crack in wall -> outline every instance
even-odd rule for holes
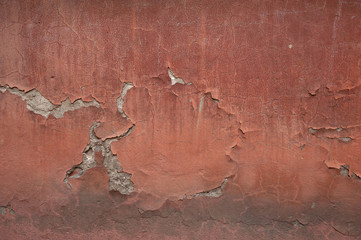
[[[124,99],[128,91],[129,90],[134,87],[133,83],[129,82],[125,82],[122,89],[121,94],[119,98],[117,98],[116,102],[118,110],[124,118],[129,119],[129,118],[125,113],[123,109],[124,103]]]
[[[335,132],[339,133],[344,130],[344,129],[340,127],[336,128],[313,128],[311,127],[308,129],[311,134],[316,136],[317,138],[318,133],[323,134],[321,133],[331,132]],[[337,139],[345,143],[347,143],[354,139],[350,137],[335,137],[325,136],[329,139]]]
[[[220,197],[223,193],[223,189],[227,183],[228,182],[228,178],[225,178],[221,185],[218,187],[208,191],[204,191],[199,193],[197,193],[192,197],[210,197],[215,198]]]
[[[63,117],[65,112],[72,111],[85,107],[95,107],[99,108],[100,104],[95,100],[90,102],[86,102],[81,99],[77,99],[72,103],[69,98],[61,102],[61,105],[56,105],[42,95],[38,90],[34,89],[26,92],[16,87],[11,87],[8,85],[0,86],[0,90],[3,94],[7,91],[12,94],[21,97],[23,101],[26,101],[26,106],[28,110],[36,114],[41,115],[47,118],[52,114],[55,118],[59,118]]]
[[[221,102],[220,101],[219,99],[213,97],[211,92],[206,92],[205,95],[207,96],[213,101],[217,103]]]
[[[319,128],[309,127],[308,130],[311,134],[318,138],[323,139],[337,140],[343,143],[348,143],[354,139],[348,136],[341,136],[343,137],[337,136],[354,127],[323,127]],[[346,176],[357,179],[357,180],[361,181],[361,179],[357,174],[353,172],[350,175],[350,168],[348,164],[343,164],[338,167],[333,164],[330,164],[326,162],[324,162],[325,164],[328,168],[339,169],[339,171],[340,175],[345,176]]]
[[[96,122],[91,125],[89,132],[89,144],[85,148],[83,152],[82,163],[75,165],[67,171],[65,176],[64,181],[68,188],[71,188],[71,186],[68,182],[70,178],[78,178],[82,176],[86,171],[98,165],[95,159],[95,152],[101,152],[103,156],[103,164],[107,171],[109,178],[109,191],[117,191],[123,194],[128,195],[134,191],[134,184],[131,180],[131,174],[124,172],[119,162],[116,154],[111,151],[111,143],[119,140],[126,137],[134,130],[135,124],[132,125],[127,131],[120,135],[112,138],[108,138],[103,141],[95,135],[94,129],[100,126],[100,122]]]
[[[352,140],[352,138],[350,137],[341,137],[337,139],[339,139],[339,140],[346,143]]]
[[[134,191],[134,184],[131,179],[132,174],[124,172],[118,160],[118,156],[111,151],[111,143],[127,136],[134,130],[135,123],[126,131],[123,134],[103,140],[95,135],[95,129],[100,126],[100,122],[94,122],[89,129],[89,142],[85,147],[82,153],[82,159],[81,163],[75,165],[65,172],[64,184],[70,189],[72,188],[69,182],[69,179],[81,177],[86,171],[95,167],[98,165],[95,156],[97,152],[101,152],[103,159],[103,164],[107,171],[109,179],[109,185],[108,187],[110,191],[117,191],[123,194],[128,195]],[[8,85],[0,86],[0,90],[3,94],[7,91],[12,94],[21,97],[26,103],[27,109],[35,113],[43,116],[47,118],[52,115],[56,118],[63,117],[64,113],[68,111],[73,111],[79,108],[93,106],[100,107],[100,104],[95,100],[89,102],[85,102],[79,99],[71,103],[69,97],[59,105],[55,105],[41,94],[38,90],[34,89],[26,92],[16,87],[11,87]],[[125,98],[129,90],[136,86],[131,82],[124,82],[120,95],[116,101],[117,108],[123,117],[130,120],[124,111]],[[206,191],[197,193],[192,197],[220,197],[223,193],[223,189],[229,179],[226,178],[219,187]],[[201,96],[197,115],[201,114],[205,96],[209,97],[218,104],[219,100],[212,97],[211,93],[206,93]],[[182,78],[177,78],[169,67],[168,74],[172,81],[172,85],[179,83],[184,85],[185,83]],[[199,116],[198,117],[197,128],[199,124]]]
[[[319,131],[333,131],[340,132],[344,130],[342,127],[332,128],[315,128],[311,127],[308,129],[311,134],[315,134]]]

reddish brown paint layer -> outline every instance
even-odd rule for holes
[[[361,181],[360,145],[361,123],[361,48],[361,1],[272,1],[0,1],[0,86],[8,85],[27,91],[35,88],[55,105],[67,99],[97,100],[101,108],[92,107],[66,112],[62,118],[45,118],[28,110],[25,101],[8,91],[0,94],[0,214],[0,235],[5,239],[62,239],[66,236],[71,239],[134,238],[198,239],[202,238],[249,239],[346,239],[359,238],[361,234]],[[135,190],[129,196],[107,191],[109,178],[100,151],[95,156],[98,166],[88,170],[79,178],[69,180],[70,190],[63,181],[68,170],[82,161],[82,153],[89,142],[89,127],[96,121],[101,123],[94,133],[103,140],[120,136],[135,123],[134,130],[127,136],[112,143],[111,147],[124,171],[132,175]],[[209,191],[220,186],[226,177],[228,180],[219,198],[195,197],[197,193]],[[124,97],[123,109],[129,120],[118,111],[117,101],[126,81],[134,85]],[[168,67],[187,84],[172,85],[167,74]]]

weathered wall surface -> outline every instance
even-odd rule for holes
[[[0,239],[113,239],[117,238],[168,239],[346,239],[361,238],[361,0],[283,1],[157,1],[45,1],[0,1]]]

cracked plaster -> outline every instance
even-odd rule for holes
[[[360,4],[356,1],[275,2],[270,4],[249,1],[197,2],[135,2],[87,1],[83,2],[47,1],[36,3],[17,1],[1,1],[1,43],[0,92],[0,108],[2,116],[0,138],[2,166],[0,174],[0,205],[11,203],[17,214],[0,215],[2,234],[11,240],[25,237],[37,239],[42,238],[63,239],[65,229],[69,238],[116,236],[120,238],[156,238],[160,236],[192,238],[215,236],[238,239],[241,235],[246,239],[287,239],[291,237],[315,239],[353,239],[361,235],[359,201],[361,168],[360,163],[360,65],[359,60]],[[65,173],[72,165],[68,178],[71,190],[62,182]],[[119,137],[133,127],[134,131],[123,139]],[[97,154],[102,154],[103,164],[95,162]],[[96,134],[89,135],[90,124]],[[203,192],[203,197],[192,197]]]

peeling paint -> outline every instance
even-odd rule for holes
[[[339,140],[346,143],[352,140],[352,138],[350,137],[341,137],[337,139],[339,139]]]
[[[7,211],[7,208],[3,206],[0,206],[0,213],[1,215],[5,215]]]
[[[331,131],[340,132],[344,130],[346,128],[338,127],[333,127],[335,128],[329,127],[316,128],[314,127],[309,127],[309,132],[312,133],[316,133],[318,131]]]
[[[95,152],[101,152],[103,156],[103,164],[107,171],[109,178],[109,191],[117,191],[123,194],[127,195],[134,191],[134,185],[131,179],[131,174],[124,172],[119,162],[116,154],[111,151],[111,143],[119,140],[128,136],[134,129],[135,125],[132,125],[127,131],[120,135],[112,138],[108,138],[103,141],[96,136],[94,130],[96,128],[100,126],[100,122],[96,122],[91,125],[89,132],[89,144],[85,148],[83,152],[83,158],[81,163],[74,166],[66,172],[66,175],[64,181],[68,188],[72,188],[69,183],[69,179],[74,178],[78,178],[82,176],[86,171],[98,165],[95,159]]]
[[[12,208],[10,204],[6,205],[8,206],[0,206],[0,215],[7,215],[5,214],[9,213],[13,215],[15,215],[15,212]]]
[[[339,169],[340,171],[340,175],[343,176],[347,176],[351,178],[353,178],[357,180],[361,181],[361,177],[359,177],[356,173],[352,172],[350,175],[350,166],[347,164],[343,164],[345,165],[341,165]]]
[[[69,111],[74,111],[81,108],[86,107],[95,107],[99,108],[100,104],[95,100],[89,102],[85,102],[81,99],[77,99],[72,103],[69,98],[61,102],[61,105],[55,105],[50,101],[43,96],[38,90],[34,89],[26,92],[16,87],[9,87],[8,85],[0,86],[1,93],[5,93],[7,91],[10,93],[21,97],[23,101],[26,101],[26,106],[28,110],[36,114],[41,115],[47,118],[52,115],[56,118],[60,118],[64,116],[64,112],[65,113]]]
[[[311,127],[310,126],[309,131],[311,134],[315,134],[317,131],[317,129],[315,129]]]
[[[125,113],[123,109],[124,103],[124,99],[128,91],[129,90],[134,87],[133,83],[129,82],[125,82],[122,89],[121,94],[119,98],[117,98],[117,106],[118,110],[122,115],[124,118],[129,119],[129,118]]]
[[[221,102],[220,101],[219,99],[213,97],[211,92],[206,92],[205,95],[207,96],[213,101],[217,103]]]
[[[116,4],[112,1],[40,1],[35,4],[16,0],[1,2],[1,50],[0,85],[1,99],[0,158],[3,162],[0,174],[0,222],[0,239],[73,239],[88,238],[143,239],[170,238],[199,239],[207,238],[243,239],[349,239],[361,236],[360,177],[360,101],[360,6],[359,1],[287,1],[264,5],[256,1],[204,1],[196,3],[188,1],[126,1]],[[93,100],[82,96],[94,96],[93,105],[100,108],[81,109],[71,114],[65,112],[89,106],[87,102]],[[16,217],[11,215],[8,202],[15,207]],[[60,93],[73,93],[67,97]]]
[[[319,132],[320,133],[341,133],[344,129],[340,127],[336,128],[313,128],[311,127],[308,129],[311,134],[314,135]],[[329,136],[325,136],[329,139],[337,139],[341,141],[342,142],[347,143],[354,139],[350,138],[352,137],[336,137],[333,135]],[[316,134],[318,135],[320,134]]]
[[[228,178],[225,178],[221,185],[218,187],[211,190],[198,193],[193,196],[196,197],[210,197],[215,198],[220,197],[223,193],[223,189],[227,183],[228,182]]]
[[[180,78],[176,77],[172,70],[169,67],[168,70],[168,74],[171,80],[171,85],[173,85],[178,84],[176,83],[182,84],[184,85],[185,83],[182,78]]]
[[[345,176],[349,176],[349,165],[341,165],[340,168],[340,175]]]

